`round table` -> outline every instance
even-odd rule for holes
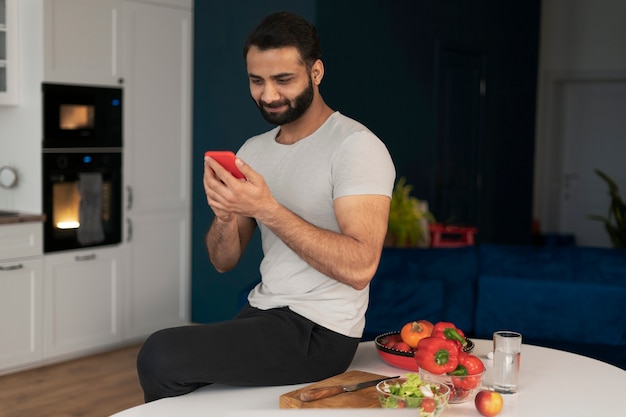
[[[499,417],[567,416],[571,417],[608,416],[626,416],[626,371],[597,360],[563,351],[530,345],[522,345],[519,391],[515,394],[503,394],[504,405]],[[164,399],[134,407],[116,414],[115,417],[169,417],[175,415],[189,417],[202,416],[261,417],[287,414],[291,417],[338,416],[363,416],[374,415],[382,417],[393,412],[395,417],[416,415],[405,410],[357,409],[348,410],[330,409],[279,410],[279,396],[309,384],[273,387],[235,387],[213,384],[184,396]],[[362,342],[349,369],[385,375],[402,375],[408,372],[388,365],[378,356],[373,342]],[[487,372],[484,382],[487,387],[492,383],[492,362],[486,355],[493,348],[490,340],[474,340],[476,345],[474,352],[486,364]],[[460,404],[453,404],[442,413],[442,417],[480,416],[471,401]]]

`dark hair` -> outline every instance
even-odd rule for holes
[[[245,60],[250,47],[255,46],[261,50],[265,50],[286,47],[296,47],[308,68],[310,68],[317,59],[321,59],[321,50],[320,41],[315,27],[305,19],[297,15],[285,11],[272,14],[264,18],[256,28],[249,34],[243,49],[243,55]]]

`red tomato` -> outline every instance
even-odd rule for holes
[[[433,324],[426,320],[419,320],[407,323],[403,326],[401,330],[400,335],[403,341],[408,344],[412,348],[416,348],[420,340],[431,335],[433,328]]]
[[[454,401],[459,402],[464,399],[468,397],[470,393],[470,390],[461,388],[454,386],[451,389],[449,401]]]
[[[435,410],[436,406],[435,400],[431,398],[424,398],[421,403],[421,410],[427,413],[433,412]]]
[[[399,334],[393,334],[384,337],[379,340],[380,343],[384,346],[388,348],[393,348],[397,343],[401,341]]]
[[[393,349],[400,351],[407,352],[411,352],[411,348],[407,343],[403,342],[397,342],[393,347]]]

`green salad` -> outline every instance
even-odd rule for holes
[[[422,417],[438,415],[443,407],[447,405],[447,399],[445,393],[438,392],[439,385],[426,382],[421,379],[418,373],[407,373],[404,379],[400,382],[392,380],[386,383],[384,387],[386,392],[391,395],[381,398],[381,406],[384,408],[421,408],[420,413]]]

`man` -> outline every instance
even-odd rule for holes
[[[361,124],[332,110],[321,97],[319,87],[324,75],[319,40],[314,27],[305,20],[290,13],[280,12],[267,17],[249,35],[244,50],[251,95],[265,119],[279,127],[248,140],[238,152],[236,164],[246,178],[238,180],[212,158],[205,159],[204,186],[208,204],[216,215],[206,237],[209,259],[218,271],[228,271],[236,266],[256,227],[260,227],[264,256],[260,268],[262,280],[249,294],[249,302],[234,319],[226,322],[169,329],[155,333],[145,343],[138,358],[138,370],[146,401],[184,394],[211,383],[249,386],[294,384],[315,381],[343,372],[350,364],[362,335],[370,281],[377,268],[385,235],[395,172],[389,153],[380,140]]]

